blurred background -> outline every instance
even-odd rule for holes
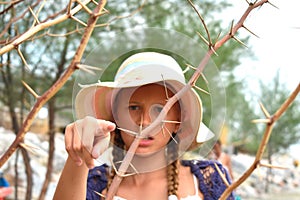
[[[215,108],[222,110],[226,109],[226,118],[218,135],[222,145],[222,151],[230,157],[234,180],[238,179],[252,163],[264,131],[265,125],[250,123],[254,119],[264,118],[259,106],[260,101],[272,115],[300,82],[299,73],[300,61],[297,49],[300,45],[299,1],[295,0],[284,1],[274,0],[253,11],[244,24],[254,35],[245,29],[240,29],[236,37],[246,45],[243,45],[232,39],[220,48],[212,58],[219,71],[226,94],[226,108]],[[82,23],[70,19],[41,31],[19,46],[23,59],[18,50],[13,50],[0,56],[0,157],[5,152],[14,139],[27,115],[37,101],[22,85],[23,80],[39,94],[45,92],[61,75],[68,66],[80,42],[84,27]],[[77,74],[75,73],[59,92],[40,110],[24,140],[28,148],[19,148],[0,169],[3,177],[12,189],[6,199],[51,199],[67,155],[64,147],[63,134],[65,126],[74,120],[72,109],[72,101],[73,89]],[[300,169],[299,164],[300,138],[300,100],[299,95],[290,107],[275,125],[262,163],[280,166],[285,169],[280,169],[260,167],[235,191],[241,199],[298,199],[300,192]],[[175,30],[188,36],[206,49],[205,44],[197,33],[206,36],[203,25],[188,1],[176,0],[165,1],[151,0],[146,1],[132,0],[122,2],[114,0],[107,2],[106,9],[110,12],[99,18],[97,27],[92,36],[86,50],[86,55],[98,45],[100,41],[109,41],[111,37],[117,37],[120,32],[137,27],[151,27]],[[35,24],[35,18],[29,8],[37,14],[40,22],[50,21],[64,14],[68,5],[68,0],[50,1],[29,0],[21,1],[0,1],[0,49],[10,41],[19,36]],[[248,7],[247,1],[241,0],[202,0],[193,0],[195,6],[204,19],[213,41],[230,31],[232,21],[236,23]],[[74,16],[85,23],[89,15],[82,10]],[[190,152],[185,156],[200,158],[199,153],[196,149],[194,152]],[[209,97],[203,96],[203,104],[209,107],[211,103]],[[109,70],[102,78],[109,79],[112,75]],[[208,121],[210,117],[209,110],[204,117],[204,121]],[[103,51],[110,51],[114,48],[109,44]],[[73,3],[72,8],[79,4]],[[91,9],[95,6],[88,4]],[[203,159],[212,159],[210,156]]]

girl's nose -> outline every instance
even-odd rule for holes
[[[141,122],[143,126],[146,125],[146,126],[153,122],[159,115],[161,112],[163,108],[163,105],[158,104],[154,104],[150,106],[143,110],[142,114],[141,118],[142,116],[142,120]]]
[[[152,121],[151,115],[149,111],[149,109],[145,109],[142,113],[141,115],[139,124],[143,126],[141,127],[146,127],[150,125]]]

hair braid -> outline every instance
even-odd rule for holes
[[[124,149],[124,145],[125,145],[121,137],[120,130],[118,129],[116,129],[113,138],[113,148],[112,152],[113,160],[113,164],[115,165],[116,169],[118,169],[121,163],[120,161],[122,161],[124,157],[125,154]],[[108,180],[107,189],[109,188],[116,173],[114,168],[111,168],[110,172],[108,176]]]
[[[171,140],[168,145],[167,151],[167,155],[168,163],[170,162],[172,163],[168,165],[167,169],[168,191],[168,195],[176,195],[177,197],[179,183],[178,176],[178,172],[179,160],[177,159],[178,157],[178,150],[179,136],[178,138],[175,134],[175,141],[176,139],[177,143],[171,138]]]

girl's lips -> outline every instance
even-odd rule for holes
[[[151,137],[149,137],[147,138],[141,139],[139,143],[139,147],[146,147],[151,145],[154,141],[155,140]]]

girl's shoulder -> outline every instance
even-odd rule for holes
[[[181,162],[183,166],[186,166],[190,167],[191,173],[195,175],[198,180],[199,186],[199,188],[203,195],[205,200],[208,199],[208,200],[213,199],[218,199],[225,190],[227,188],[227,184],[231,185],[231,182],[227,169],[223,167],[223,166],[220,162],[213,160],[183,160]],[[234,199],[233,193],[228,199]],[[221,177],[223,176],[226,178],[226,182],[223,181],[225,180]]]
[[[224,168],[222,164],[219,161],[215,160],[200,160],[195,159],[191,160],[182,160],[181,163],[183,166],[188,166],[192,169],[190,170],[197,170],[201,169],[202,170],[208,168],[212,168],[210,167],[214,168],[219,167],[221,169],[223,169]]]

